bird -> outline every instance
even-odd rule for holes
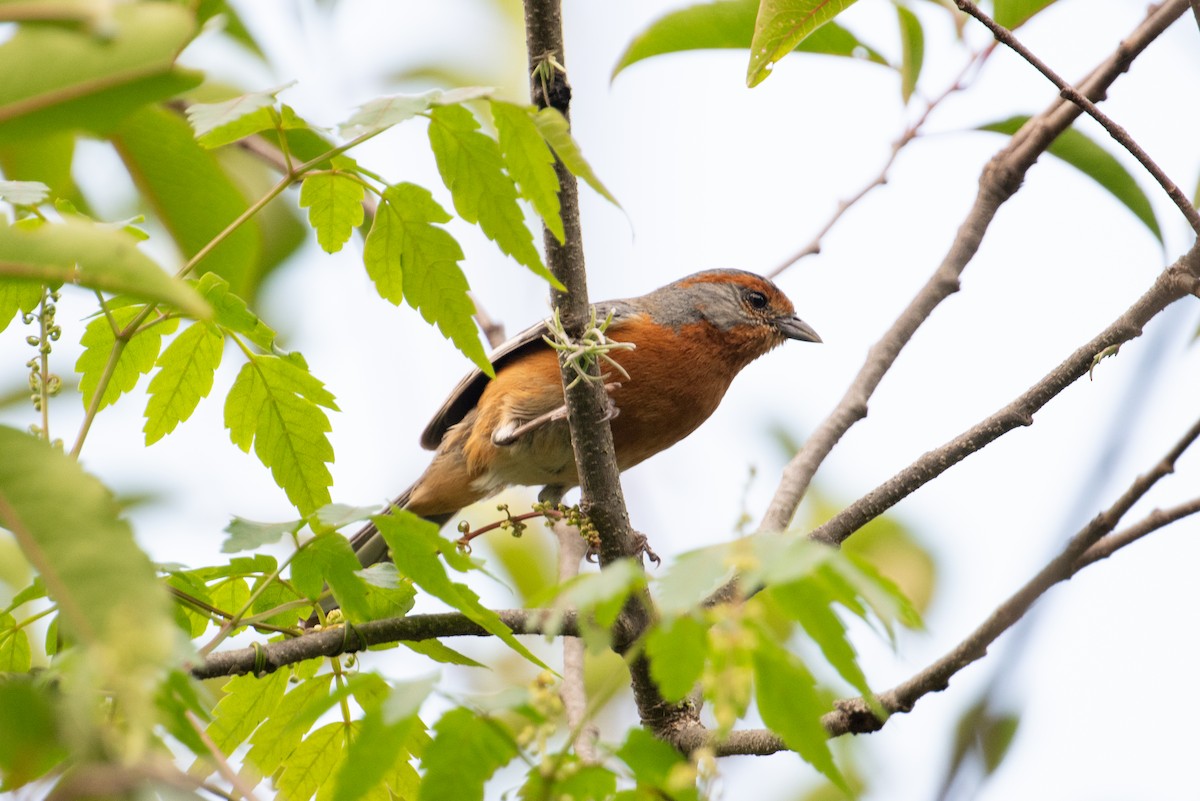
[[[735,376],[751,362],[788,340],[822,342],[815,330],[797,316],[791,300],[769,279],[748,271],[717,269],[694,273],[641,296],[592,304],[598,319],[611,318],[604,334],[610,340],[627,344],[607,353],[621,373],[605,376],[617,465],[622,472],[682,440],[700,426],[717,408]],[[494,379],[477,368],[458,383],[422,433],[420,444],[435,453],[426,471],[388,507],[404,509],[442,526],[465,507],[515,485],[545,486],[558,494],[579,484],[578,473],[570,441],[558,355],[547,339],[552,321],[544,320],[503,343],[490,356]],[[364,567],[387,559],[387,545],[372,523],[351,537],[352,546]]]

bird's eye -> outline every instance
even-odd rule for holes
[[[766,295],[760,291],[751,290],[745,294],[746,300],[752,308],[759,309],[765,309],[768,305],[769,301]]]

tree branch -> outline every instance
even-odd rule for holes
[[[952,677],[964,668],[985,656],[990,645],[1025,615],[1031,606],[1052,587],[1071,578],[1082,569],[1143,536],[1189,514],[1200,512],[1200,498],[1164,511],[1157,511],[1126,531],[1108,537],[1122,517],[1163,477],[1173,472],[1176,461],[1200,436],[1199,419],[1150,470],[1138,476],[1113,504],[1094,518],[1072,537],[1064,549],[1023,586],[993,611],[983,623],[945,655],[902,683],[878,696],[879,702],[889,714],[910,711],[921,697],[947,688]],[[712,747],[718,756],[737,755],[766,755],[788,749],[778,736],[767,730],[739,730],[720,742],[699,723],[680,730],[668,740],[687,754],[702,746]],[[886,722],[877,718],[862,698],[838,700],[834,710],[823,716],[822,722],[831,738],[852,733],[868,733],[881,729]]]
[[[977,251],[988,226],[1002,203],[1017,191],[1027,171],[1058,135],[1081,114],[1079,107],[1059,97],[1047,110],[1031,119],[984,167],[977,197],[940,266],[879,341],[870,349],[866,362],[832,413],[820,424],[785,468],[779,485],[759,528],[763,530],[782,530],[788,526],[816,470],[848,429],[867,415],[869,399],[908,341],[937,305],[959,288],[959,276]],[[1127,68],[1130,62],[1187,9],[1187,0],[1170,0],[1151,10],[1147,18],[1119,45],[1117,49],[1080,84],[1080,90],[1088,97],[1099,98]]]
[[[1081,555],[1074,568],[1076,572],[1093,563],[1107,558],[1120,549],[1157,530],[1186,517],[1200,513],[1200,498],[1196,498],[1166,509],[1155,509],[1139,522],[1123,530],[1102,538]]]
[[[874,190],[886,184],[890,170],[903,149],[917,138],[932,112],[951,95],[966,88],[967,75],[982,65],[994,48],[993,44],[972,54],[952,83],[934,99],[927,102],[923,111],[917,119],[904,130],[892,144],[889,156],[878,173],[852,196],[838,202],[835,211],[809,243],[787,258],[767,275],[771,278],[775,278],[787,269],[804,258],[820,253],[822,240],[833,228],[843,215]]]
[[[1009,30],[997,23],[969,0],[954,0],[959,8],[976,19],[991,31],[997,40],[1018,54],[1059,89],[1062,97],[1077,105],[1104,127],[1111,137],[1129,152],[1158,183],[1179,209],[1196,233],[1200,235],[1200,214],[1180,189],[1134,140],[1125,129],[1105,114],[1090,100],[1082,95],[1023,45]]]
[[[439,613],[378,620],[355,625],[344,625],[313,632],[300,637],[252,647],[213,653],[191,668],[191,674],[198,679],[204,679],[252,673],[265,674],[305,660],[362,651],[373,645],[407,641],[411,642],[451,636],[492,636],[489,632],[460,613]],[[556,610],[532,610],[516,609],[496,611],[502,622],[516,634],[545,634],[551,632],[573,637],[578,635],[576,613]],[[552,630],[546,626],[552,616],[562,621]]]
[[[581,508],[599,532],[601,566],[627,557],[640,558],[644,546],[631,527],[622,491],[609,420],[608,398],[595,364],[592,371],[597,380],[573,383],[574,375],[564,363],[562,369],[567,415],[582,496]],[[543,229],[548,268],[568,291],[551,290],[551,304],[558,309],[567,335],[578,340],[592,318],[587,293],[577,182],[559,159],[554,166],[560,183],[559,197],[565,238],[561,244],[549,229]],[[531,79],[531,98],[540,107],[554,107],[567,116],[571,91],[566,79],[560,0],[525,0],[525,24]],[[641,652],[629,659],[634,695],[642,721],[657,731],[695,718],[691,706],[668,704],[650,677],[647,659]],[[624,656],[643,634],[655,614],[649,592],[643,589],[628,600],[614,629],[614,650]]]
[[[1144,326],[1155,316],[1176,300],[1196,292],[1200,284],[1200,240],[1187,253],[1160,275],[1149,289],[1124,313],[1098,335],[1075,351],[1033,386],[1009,404],[948,442],[928,452],[891,478],[848,506],[808,535],[814,539],[837,546],[858,529],[951,467],[1013,429],[1033,424],[1033,415],[1053,398],[1089,371],[1096,357],[1108,348],[1122,344],[1140,335]]]

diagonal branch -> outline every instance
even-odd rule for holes
[[[984,168],[977,197],[940,266],[879,341],[870,350],[866,361],[833,412],[820,424],[786,468],[760,528],[764,530],[783,530],[788,526],[816,470],[848,429],[866,416],[869,399],[902,350],[933,309],[959,288],[959,277],[980,246],[982,238],[1000,206],[1018,190],[1026,172],[1059,134],[1081,114],[1079,107],[1060,98],[1045,111],[1030,120]],[[1080,92],[1089,97],[1100,98],[1137,55],[1187,10],[1189,0],[1170,0],[1152,9],[1146,19],[1080,85]]]
[[[945,655],[902,683],[878,696],[879,703],[890,713],[909,712],[924,695],[946,689],[952,677],[964,668],[986,656],[989,646],[1026,614],[1029,608],[1052,587],[1071,578],[1083,568],[1152,531],[1200,510],[1200,498],[1152,515],[1127,530],[1108,536],[1126,513],[1163,477],[1173,472],[1176,461],[1200,436],[1200,421],[1196,421],[1152,469],[1137,477],[1113,504],[1094,518],[1072,537],[1066,546],[1030,580],[992,612],[985,621]],[[765,755],[787,749],[778,735],[766,730],[740,730],[719,743],[704,726],[697,724],[677,732],[670,742],[687,753],[701,747],[712,747],[717,755]],[[831,738],[852,733],[866,733],[880,730],[885,722],[876,717],[861,697],[838,701],[833,711],[823,716],[822,722]]]
[[[1075,351],[1028,390],[1004,407],[948,442],[928,452],[891,478],[848,506],[808,536],[831,545],[838,545],[858,529],[951,467],[1015,428],[1032,424],[1034,415],[1048,402],[1089,371],[1097,357],[1109,348],[1120,345],[1140,335],[1144,326],[1171,303],[1197,291],[1200,286],[1200,239],[1191,250],[1160,275],[1149,289],[1128,309],[1101,333]]]
[[[1091,101],[1058,75],[1027,48],[1006,28],[1000,25],[969,0],[954,0],[959,8],[976,19],[991,31],[997,40],[1018,54],[1058,88],[1062,97],[1077,105],[1102,126],[1114,140],[1128,151],[1158,183],[1179,209],[1196,233],[1200,235],[1200,214],[1180,189],[1134,140],[1125,129],[1105,114]]]
[[[309,659],[358,652],[378,644],[419,641],[450,636],[492,636],[487,630],[460,613],[438,613],[377,620],[355,625],[344,625],[310,633],[300,637],[251,647],[213,653],[191,667],[191,674],[198,679],[203,679],[252,673],[263,674]],[[555,610],[497,610],[498,616],[507,627],[517,634],[557,634],[575,637],[578,632],[575,613]]]

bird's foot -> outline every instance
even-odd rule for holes
[[[661,565],[661,559],[651,547],[648,538],[640,532],[632,531],[634,549],[632,554],[640,563],[647,559],[657,567]],[[598,563],[600,554],[600,544],[597,537],[589,538],[589,545],[585,558],[592,563]]]

